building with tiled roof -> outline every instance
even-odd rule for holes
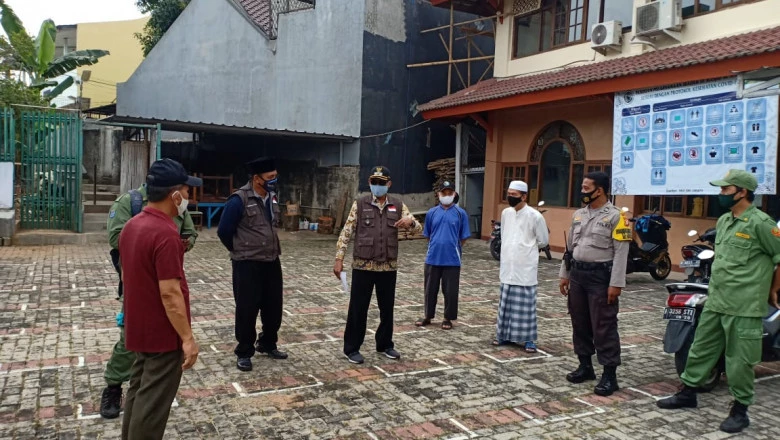
[[[304,215],[314,220],[325,212],[336,218],[344,198],[368,190],[369,168],[383,164],[393,171],[393,190],[399,194],[419,194],[415,208],[429,208],[433,201],[433,176],[426,164],[451,155],[453,132],[447,122],[425,123],[415,106],[445,93],[444,85],[430,80],[447,66],[408,70],[409,63],[425,61],[432,54],[445,54],[437,35],[420,33],[449,19],[450,12],[427,4],[401,0],[192,0],[128,80],[118,85],[115,122],[160,124],[164,130],[195,133],[190,144],[162,145],[162,155],[181,160],[189,170],[211,176],[233,176],[234,187],[245,183],[244,161],[267,154],[278,159],[282,200],[303,204]],[[466,20],[474,16],[458,14]]]
[[[765,82],[780,76],[780,39],[780,0],[571,0],[431,0],[437,6],[466,9],[496,16],[496,43],[494,77],[422,104],[418,108],[425,118],[482,126],[488,138],[485,150],[484,191],[466,197],[481,197],[483,237],[488,234],[490,222],[506,207],[506,187],[512,179],[528,181],[531,202],[545,200],[553,247],[563,251],[563,230],[568,229],[572,212],[581,206],[579,195],[583,175],[591,170],[610,173],[617,206],[627,206],[635,216],[656,210],[672,222],[669,238],[672,263],[680,262],[679,247],[690,240],[686,233],[692,229],[703,230],[714,225],[716,218],[722,213],[713,195],[719,190],[706,183],[732,166],[754,171],[760,183],[758,203],[776,218],[780,216],[780,203],[776,197],[778,104],[776,82]],[[749,107],[767,111],[729,114],[723,119],[723,112]],[[699,130],[696,120],[707,115]],[[671,117],[681,118],[678,130]],[[731,117],[743,118],[731,124]]]

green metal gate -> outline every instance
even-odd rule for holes
[[[21,228],[26,229],[57,229],[82,232],[82,199],[81,194],[82,172],[82,146],[83,142],[82,125],[78,112],[40,110],[22,110],[19,119],[19,126],[10,128],[19,134],[21,199],[20,208]]]
[[[2,130],[0,133],[0,162],[15,162],[15,146],[16,142],[14,130],[13,110],[5,107],[0,114],[0,125],[2,126]]]

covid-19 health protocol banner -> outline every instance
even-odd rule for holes
[[[775,194],[778,135],[778,96],[736,99],[737,77],[685,85],[615,93],[614,103],[613,148],[613,194],[645,195],[717,194],[721,189],[709,185],[709,181],[720,178],[733,168],[743,169],[755,174],[759,185],[756,192],[760,194]]]

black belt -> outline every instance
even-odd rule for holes
[[[589,271],[604,270],[610,271],[612,268],[613,262],[587,262],[572,260],[572,268],[579,270],[585,271]]]

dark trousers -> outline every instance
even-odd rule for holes
[[[380,272],[352,269],[352,281],[347,321],[344,337],[344,353],[348,354],[359,351],[364,341],[367,324],[367,315],[374,287],[376,287],[377,302],[380,315],[380,323],[376,333],[376,350],[381,352],[394,347],[392,339],[393,331],[393,319],[395,292],[397,272],[393,271]]]
[[[118,297],[122,298],[123,292],[123,286],[121,270],[120,259],[120,255],[118,250],[113,249],[110,251],[110,255],[112,262],[112,264],[117,272],[119,277],[118,292]]]
[[[568,296],[568,307],[573,329],[573,344],[575,353],[579,356],[591,356],[596,352],[599,364],[606,366],[618,366],[621,362],[620,356],[621,352],[617,316],[620,307],[617,300],[612,304],[607,303],[608,298],[607,291],[609,286],[610,276],[610,270],[597,270],[587,271],[579,270],[572,268],[570,280],[570,288]]]
[[[158,353],[136,353],[136,359],[132,367],[130,380],[125,402],[122,429],[122,440],[155,440],[163,438],[172,403],[176,395],[182,375],[183,353],[180,349],[172,352]]]
[[[234,351],[237,357],[241,358],[252,357],[255,352],[255,342],[266,351],[277,349],[278,333],[282,322],[283,306],[283,281],[280,261],[278,257],[274,262],[244,261],[233,261],[233,289],[236,306],[235,317],[235,336],[238,343]],[[256,328],[256,323],[259,312],[262,323],[262,332],[258,338]]]
[[[435,317],[435,313],[440,285],[444,298],[444,320],[456,320],[458,312],[459,280],[460,272],[460,266],[438,266],[426,264],[424,272],[425,298],[424,297],[425,318],[432,319]]]

